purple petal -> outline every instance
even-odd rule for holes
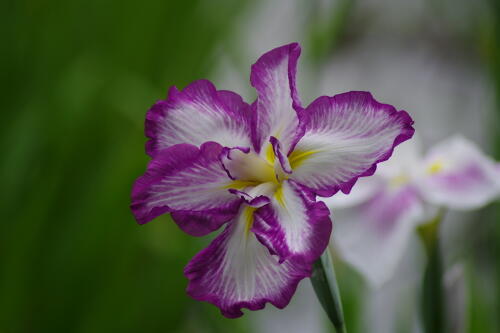
[[[252,230],[260,241],[269,248],[271,252],[279,255],[282,261],[291,256],[300,257],[307,262],[313,262],[323,253],[329,241],[332,225],[329,216],[330,212],[323,202],[316,202],[314,194],[293,181],[288,180],[283,182],[281,186],[271,200],[271,204],[263,207],[255,213],[255,221]]]
[[[169,90],[168,98],[157,102],[147,113],[145,127],[146,136],[150,138],[146,145],[146,150],[149,155],[153,156],[163,149],[181,143],[186,143],[198,146],[205,142],[213,141],[225,146],[250,146],[250,121],[249,106],[243,101],[239,95],[229,91],[217,90],[209,80],[200,80],[191,83],[182,92],[173,87]]]
[[[192,236],[201,237],[199,236],[204,236],[218,229],[226,222],[232,219],[237,212],[239,204],[235,204],[235,207],[227,210],[222,209],[216,210],[192,211],[175,211],[171,213],[172,219],[174,220],[181,230]]]
[[[200,148],[187,144],[181,144],[170,147],[157,154],[155,158],[151,161],[145,174],[137,179],[132,190],[132,200],[131,209],[139,223],[143,224],[162,214],[169,212],[177,212],[173,216],[183,230],[194,235],[201,235],[217,228],[236,214],[241,200],[227,191],[232,181],[228,177],[221,164],[219,158],[223,148],[218,144],[213,142],[203,143]]]
[[[414,130],[412,126],[413,121],[405,111],[398,111],[392,106],[376,102],[369,92],[349,92],[331,97],[323,96],[311,103],[304,112],[305,132],[302,138],[298,143],[289,158],[293,171],[292,178],[314,190],[317,195],[327,197],[332,195],[339,190],[347,194],[358,178],[372,175],[376,169],[376,164],[386,160],[390,157],[395,146],[412,137]]]
[[[457,210],[476,209],[500,197],[500,188],[498,184],[498,173],[496,163],[481,152],[479,148],[463,137],[455,136],[439,144],[429,151],[423,163],[423,175],[418,184],[427,201],[439,205],[443,205]]]
[[[190,296],[198,300],[209,302],[219,307],[223,315],[230,318],[240,317],[243,313],[240,309],[260,310],[268,302],[281,309],[287,305],[295,291],[299,281],[311,274],[311,265],[304,263],[298,258],[280,264],[278,258],[270,254],[267,248],[258,241],[253,233],[248,231],[249,216],[248,207],[244,207],[241,214],[205,249],[196,255],[185,268],[184,273],[189,280],[187,291]]]
[[[251,85],[256,88],[258,97],[256,101],[252,106],[253,110],[252,119],[252,138],[255,150],[259,153],[263,145],[268,144],[270,135],[282,140],[284,153],[288,153],[300,138],[302,134],[297,113],[302,109],[300,101],[298,97],[295,80],[297,61],[301,51],[299,44],[291,43],[274,49],[262,55],[252,67],[251,72]]]

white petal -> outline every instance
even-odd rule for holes
[[[409,186],[393,191],[389,189],[378,193],[370,200],[363,205],[350,209],[333,211],[335,227],[333,234],[334,245],[338,248],[342,258],[349,263],[365,276],[373,287],[379,287],[391,278],[408,244],[407,243],[417,224],[425,221],[426,214],[415,190]]]

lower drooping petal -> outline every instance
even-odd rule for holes
[[[228,187],[231,182],[220,162],[219,156],[223,148],[219,144],[212,142],[204,143],[200,148],[187,144],[181,144],[173,146],[164,150],[151,161],[145,174],[136,180],[133,188],[131,208],[138,222],[143,224],[162,214],[169,212],[175,212],[172,217],[179,220],[179,226],[188,233],[198,236],[205,234],[217,228],[236,214],[241,201],[242,200],[228,192]]]
[[[424,160],[422,174],[418,184],[425,199],[433,204],[442,205],[459,210],[478,208],[500,197],[500,190],[497,177],[496,163],[484,154],[471,142],[460,136],[455,136],[439,144],[431,149]]]
[[[425,222],[427,216],[417,190],[409,185],[396,189],[386,188],[379,191],[363,204],[349,209],[336,210],[335,201],[327,199],[329,203],[329,208],[336,212],[336,227],[333,237],[333,244],[337,247],[342,258],[362,273],[373,287],[379,287],[391,278],[405,251],[410,237],[419,223]]]
[[[194,257],[186,267],[184,272],[189,281],[187,289],[188,294],[198,300],[209,302],[219,307],[223,315],[230,318],[235,318],[243,315],[242,308],[253,310],[263,309],[267,301],[280,309],[287,305],[295,291],[299,281],[311,274],[310,264],[303,263],[300,258],[279,263],[278,257],[270,254],[269,250],[259,242],[253,233],[249,230],[252,222],[253,207],[243,206],[241,212],[209,246]]]
[[[330,212],[323,202],[316,202],[314,194],[291,180],[287,180],[282,183],[271,200],[271,204],[261,208],[255,214],[255,222],[252,229],[262,243],[279,256],[281,260],[285,260],[290,256],[301,257],[307,262],[313,262],[323,253],[329,241],[332,225],[329,216]]]
[[[304,110],[305,123],[305,134],[296,146],[294,151],[290,154],[289,159],[293,172],[292,178],[314,190],[318,195],[328,197],[340,190],[347,194],[359,177],[372,175],[376,168],[376,164],[389,158],[395,146],[412,137],[414,130],[411,125],[413,121],[405,111],[398,111],[390,105],[381,104],[374,100],[370,93],[364,92],[350,92],[330,97],[323,96],[317,99]]]
[[[150,138],[146,146],[146,151],[152,157],[161,150],[176,144],[186,143],[198,146],[207,141],[213,141],[225,146],[250,146],[250,121],[249,106],[235,93],[229,91],[217,90],[209,80],[197,80],[179,92],[174,86],[170,89],[168,99],[157,102],[146,114],[146,136]]]

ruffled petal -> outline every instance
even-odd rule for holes
[[[389,158],[395,146],[412,137],[414,130],[412,126],[413,121],[405,111],[398,111],[390,105],[381,104],[374,100],[371,94],[366,92],[350,92],[330,97],[323,96],[314,101],[305,111],[305,134],[288,157],[293,171],[291,178],[307,186],[315,191],[317,195],[328,197],[340,190],[347,194],[359,177],[372,175],[376,168],[376,164]]]
[[[323,202],[316,202],[314,194],[293,181],[287,180],[282,183],[273,196],[270,204],[259,209],[255,214],[255,221],[252,230],[260,241],[268,247],[272,253],[278,254],[282,261],[291,256],[303,258],[307,262],[313,262],[323,253],[329,241],[332,225],[329,216],[329,210]]]
[[[359,206],[348,209],[339,209],[333,204],[329,205],[330,209],[335,212],[336,220],[336,228],[333,234],[333,244],[338,248],[340,256],[360,272],[374,288],[378,288],[390,279],[394,274],[408,244],[409,239],[418,224],[425,222],[428,216],[426,212],[416,189],[410,186],[406,186],[396,189],[382,189],[373,195],[371,199]]]
[[[150,138],[146,145],[146,151],[151,156],[166,148],[176,144],[185,143],[200,146],[203,142],[213,141],[225,146],[244,146],[249,147],[251,143],[250,136],[250,119],[249,106],[235,93],[229,91],[217,90],[209,80],[200,80],[192,83],[181,92],[174,87],[170,88],[168,99],[157,102],[148,112],[146,116],[145,130],[146,136]]]
[[[187,291],[190,296],[198,300],[209,302],[219,307],[223,315],[230,318],[240,317],[243,313],[240,309],[260,310],[268,302],[281,309],[287,305],[295,291],[299,281],[311,274],[311,265],[303,263],[299,258],[280,263],[277,256],[271,255],[267,248],[259,242],[249,228],[252,222],[252,215],[254,208],[244,206],[239,215],[208,247],[196,255],[185,268],[184,273],[189,280]]]
[[[427,201],[439,205],[443,205],[457,210],[476,209],[500,197],[500,189],[498,185],[498,174],[496,163],[491,159],[483,154],[478,147],[468,140],[460,136],[455,136],[439,144],[430,150],[423,162],[421,178],[418,182],[420,188]]]
[[[256,101],[252,106],[254,109],[252,115],[252,137],[255,150],[259,153],[263,145],[269,144],[269,137],[273,136],[281,140],[283,145],[283,150],[286,154],[291,150],[302,134],[299,128],[299,122],[297,111],[302,109],[296,88],[295,78],[298,60],[301,50],[299,44],[294,43],[273,49],[261,56],[251,69],[251,85],[256,88],[258,97]]]
[[[201,235],[218,228],[223,223],[232,218],[237,212],[241,199],[231,194],[228,190],[232,180],[228,177],[221,164],[219,157],[223,149],[219,144],[212,142],[202,144],[200,148],[187,144],[179,144],[166,149],[160,153],[151,161],[145,174],[137,179],[132,190],[132,201],[131,208],[138,222],[143,224],[162,214],[169,212],[175,212],[173,216],[183,230],[194,235]]]

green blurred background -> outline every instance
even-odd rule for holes
[[[171,84],[181,88],[195,79],[209,78],[217,85],[223,76],[218,69],[228,58],[240,79],[246,85],[250,65],[265,48],[251,49],[246,37],[253,31],[242,32],[262,5],[262,1],[199,0],[185,1],[160,0],[150,1],[71,0],[67,1],[5,0],[0,3],[0,29],[3,37],[0,55],[1,97],[0,145],[2,154],[0,169],[0,204],[2,220],[0,235],[0,333],[35,332],[240,332],[260,331],[253,324],[258,318],[253,313],[235,321],[223,318],[215,307],[191,300],[184,291],[187,282],[182,273],[183,266],[209,241],[186,236],[165,215],[142,227],[136,224],[128,208],[131,184],[144,171],[148,158],[144,152],[143,124],[145,112],[157,100],[163,98]],[[304,1],[277,1],[278,12],[287,15],[286,6],[293,2],[300,11],[290,22],[300,34],[292,40],[302,41],[309,77],[315,77],[327,62],[369,30],[370,11],[357,12],[364,1],[333,1],[326,12],[320,10],[326,1]],[[468,332],[500,332],[500,209],[496,204],[475,215],[479,221],[474,226],[474,242],[464,254],[469,270]],[[450,42],[466,50],[465,62],[478,63],[495,93],[496,102],[488,113],[500,115],[500,5],[495,1],[483,1],[479,12],[465,28],[454,31]],[[359,277],[339,263],[348,323],[353,332],[361,330],[357,313],[362,298]],[[439,21],[444,11],[463,10],[468,2],[422,1],[426,13]],[[500,159],[500,123],[493,122],[485,125],[487,151]],[[303,92],[313,91],[306,100],[315,97],[313,86],[303,86]]]

